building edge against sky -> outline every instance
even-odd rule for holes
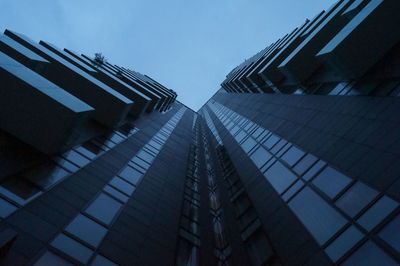
[[[5,265],[352,265],[398,265],[400,261],[400,162],[399,113],[400,73],[399,69],[400,35],[398,31],[400,3],[395,0],[341,0],[233,69],[222,83],[222,87],[197,113],[175,100],[177,94],[146,75],[65,49],[61,50],[44,41],[37,43],[22,34],[7,30],[0,38],[0,166],[0,262]]]

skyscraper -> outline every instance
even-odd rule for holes
[[[176,93],[146,75],[106,62],[100,55],[92,57],[61,49],[42,41],[36,43],[23,35],[7,30],[0,39],[0,261],[5,265],[346,265],[399,265],[400,259],[400,99],[400,75],[398,58],[400,54],[399,10],[400,4],[397,0],[341,0],[233,69],[214,96],[197,113],[176,100]]]

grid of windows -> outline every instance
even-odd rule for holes
[[[264,175],[266,179],[287,204],[334,262],[343,262],[350,255],[352,262],[357,260],[353,258],[362,258],[358,254],[363,252],[366,241],[371,243],[369,250],[376,252],[368,255],[379,257],[385,256],[387,261],[396,261],[390,254],[396,254],[396,244],[383,245],[378,239],[384,239],[376,232],[399,211],[399,203],[361,182],[350,178],[331,167],[321,160],[297,147],[276,135],[219,103],[209,103],[208,107],[213,111],[221,122]],[[255,142],[247,142],[250,137]],[[340,245],[345,241],[347,245]],[[240,138],[236,137],[240,134]]]
[[[124,140],[133,135],[139,130],[135,127],[126,125],[114,131],[106,137],[102,136],[91,140],[66,152],[59,156],[55,156],[49,161],[43,164],[8,177],[1,181],[0,186],[0,206],[3,206],[0,218],[4,219],[18,208],[23,206],[43,193],[47,191],[66,178],[88,164],[102,154],[111,149]]]
[[[92,265],[117,265],[101,255],[97,254],[97,249],[110,228],[127,202],[134,192],[136,187],[170,136],[187,109],[183,106],[153,137],[128,163],[126,167],[123,168],[118,175],[113,178],[105,185],[103,189],[88,205],[82,212],[78,214],[50,244],[52,249],[67,256],[71,261]],[[43,256],[50,256],[46,252],[38,261],[43,260]],[[114,139],[121,141],[120,135]],[[152,143],[157,143],[157,148],[152,145]]]

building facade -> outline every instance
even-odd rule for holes
[[[398,0],[341,0],[230,71],[215,94],[197,113],[176,100],[177,94],[146,75],[108,63],[100,57],[81,55],[67,49],[62,50],[47,42],[36,43],[23,35],[7,30],[0,38],[0,262],[4,265],[182,265],[400,265],[400,99],[400,32],[396,29],[400,23]]]

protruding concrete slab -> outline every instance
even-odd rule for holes
[[[93,108],[84,102],[50,82],[38,74],[22,65],[5,54],[0,51],[0,78],[1,82],[0,91],[0,128],[5,131],[41,151],[48,154],[52,154],[73,146],[77,137],[79,125],[83,123],[94,110]]]

